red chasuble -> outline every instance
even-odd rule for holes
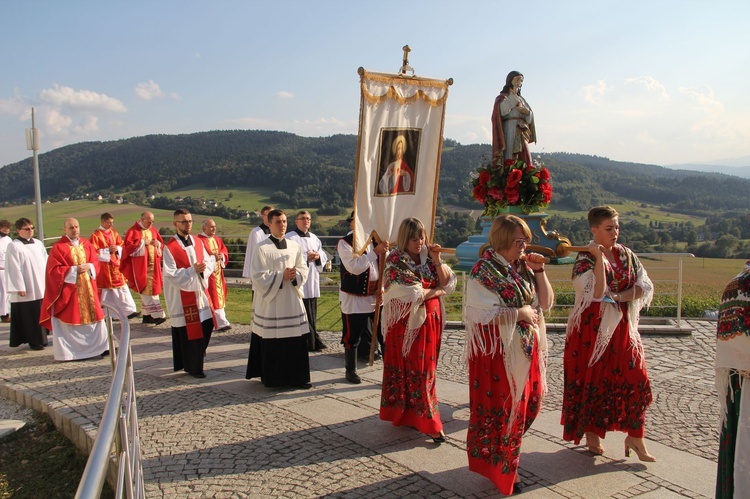
[[[112,289],[124,286],[127,282],[120,270],[120,257],[115,254],[110,254],[110,263],[100,262],[100,268],[96,280],[99,290],[104,289]],[[89,239],[90,242],[97,251],[112,246],[123,246],[123,238],[113,229],[106,230],[96,229]]]
[[[162,252],[149,244],[154,238],[163,244],[163,240],[153,225],[148,229],[144,229],[138,221],[126,232],[121,259],[120,270],[127,280],[130,287],[139,293],[152,296],[161,294],[162,288]],[[145,243],[143,256],[132,256],[139,246],[142,239]]]
[[[200,317],[196,294],[192,291],[186,291],[180,290],[180,294],[186,325],[188,340],[195,340],[204,338]],[[177,268],[188,268],[192,266],[189,260],[187,253],[175,236],[167,244],[169,251],[173,257]],[[196,238],[194,240],[199,243],[195,247],[196,259],[196,263],[203,263],[203,248]],[[213,306],[209,295],[208,301],[213,314]]]
[[[64,323],[74,325],[89,324],[102,320],[104,316],[100,303],[95,280],[91,279],[89,272],[78,273],[76,284],[65,283],[64,280],[71,267],[85,263],[92,263],[97,272],[99,267],[96,250],[85,238],[79,238],[79,246],[73,246],[68,236],[62,236],[60,240],[52,247],[49,253],[46,270],[45,291],[40,318],[40,324],[51,331],[51,312],[54,304],[54,316]]]
[[[209,237],[201,233],[198,238],[205,246],[207,253],[215,257],[217,262],[215,271],[208,278],[208,292],[214,305],[217,309],[221,309],[225,308],[227,292],[226,282],[223,269],[221,265],[221,257],[223,254],[225,265],[229,260],[229,256],[228,251],[221,238],[217,237]]]

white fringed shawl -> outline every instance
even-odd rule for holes
[[[641,309],[650,305],[653,297],[653,285],[645,269],[633,252],[625,246],[615,244],[615,250],[626,275],[626,286],[616,289],[610,288],[613,274],[612,264],[605,259],[605,272],[608,281],[604,296],[594,297],[595,276],[593,272],[595,261],[594,256],[587,252],[579,253],[573,269],[573,284],[575,292],[575,303],[567,324],[567,334],[569,335],[580,327],[581,315],[592,302],[601,302],[600,311],[600,323],[595,345],[588,365],[591,366],[599,360],[606,349],[616,328],[623,316],[621,308],[606,299],[611,292],[618,293],[635,285],[642,289],[642,296],[628,303],[627,308],[630,345],[638,359],[639,367],[643,367],[644,357],[643,347],[638,328]]]
[[[722,409],[720,417],[721,427],[726,423],[727,409],[726,397],[729,386],[730,371],[734,369],[740,371],[742,384],[750,377],[750,260],[748,260],[742,272],[727,284],[722,295],[717,325],[716,370],[716,387]],[[734,396],[734,391],[730,391],[730,396]]]
[[[399,321],[408,316],[408,322],[405,331],[402,352],[404,356],[408,354],[426,318],[424,303],[424,296],[427,290],[422,283],[423,279],[439,285],[435,263],[428,256],[428,251],[425,245],[419,258],[424,264],[416,265],[406,252],[395,250],[388,254],[383,280],[385,289],[383,309],[381,314],[382,328],[385,337],[390,329]],[[455,274],[446,266],[450,274],[449,282],[443,288],[448,295],[455,290],[457,280]],[[446,321],[443,301],[441,296],[440,300],[442,316],[441,335]]]
[[[750,260],[748,260],[742,272],[735,277],[725,288],[722,297],[717,325],[716,372],[716,388],[721,408],[720,417],[720,433],[726,424],[728,412],[727,394],[739,409],[739,414],[734,442],[735,454],[733,459],[734,497],[746,497],[750,491],[750,278]],[[729,388],[731,375],[739,376],[740,400],[735,400],[735,390]]]
[[[534,288],[533,275],[526,271],[529,281],[523,280],[520,287],[507,270],[503,274],[499,267],[507,269],[509,263],[494,251],[489,249],[472,269],[466,292],[466,306],[464,312],[464,319],[466,330],[465,357],[466,361],[483,355],[501,355],[509,383],[512,406],[510,420],[515,420],[529,375],[531,360],[524,350],[518,322],[518,308],[528,304],[540,311],[540,320],[538,325],[529,325],[537,343],[538,362],[541,370],[542,390],[542,398],[546,393],[546,370],[548,349],[544,317],[539,308],[538,296]],[[487,328],[497,331],[497,334],[486,335]],[[508,425],[509,432],[512,425]]]

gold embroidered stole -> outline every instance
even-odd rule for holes
[[[147,278],[147,283],[145,289],[140,294],[153,295],[153,286],[155,263],[155,248],[150,244],[153,239],[150,229],[142,229],[141,232],[147,259],[147,270],[146,274]]]
[[[97,321],[97,317],[93,289],[89,272],[77,273],[76,287],[81,324],[89,324]],[[85,248],[81,243],[77,246],[69,245],[72,260],[76,266],[87,263]]]
[[[215,304],[214,304],[217,309],[221,309],[225,308],[225,298],[226,294],[224,288],[222,280],[222,276],[221,259],[217,242],[216,242],[214,237],[207,237],[208,244],[210,252],[216,259],[216,267],[212,276],[216,289],[217,299]]]

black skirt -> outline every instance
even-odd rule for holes
[[[307,346],[309,333],[298,337],[275,339],[264,339],[253,333],[251,336],[246,379],[259,378],[265,387],[296,386],[310,382],[310,374],[308,350]]]

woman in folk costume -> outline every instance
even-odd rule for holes
[[[719,450],[716,495],[718,499],[750,496],[750,259],[745,264],[744,270],[727,285],[722,296],[717,327],[716,370],[716,386],[721,406],[721,432]]]
[[[650,304],[653,294],[653,285],[639,259],[629,248],[617,243],[619,232],[619,213],[608,205],[590,209],[588,220],[593,237],[586,252],[579,253],[573,268],[573,284],[575,291],[575,304],[568,321],[563,363],[564,367],[564,390],[561,423],[564,427],[563,438],[578,444],[584,435],[589,452],[600,455],[605,451],[600,441],[608,431],[622,431],[628,434],[624,441],[626,457],[633,449],[641,461],[653,462],[657,459],[647,452],[644,438],[645,432],[646,409],[653,399],[645,364],[644,351],[638,329],[640,310]]]
[[[490,479],[501,493],[508,495],[521,490],[520,479],[517,474],[522,438],[538,414],[546,387],[545,379],[547,347],[546,330],[542,311],[550,309],[554,299],[554,294],[539,254],[523,255],[531,239],[531,231],[522,219],[513,215],[501,215],[494,220],[489,236],[490,247],[472,268],[467,286],[464,316],[467,337],[466,352],[468,359],[470,394],[470,417],[467,438],[469,469]]]
[[[456,277],[449,267],[441,262],[440,245],[426,243],[426,229],[417,218],[407,218],[401,223],[397,238],[397,247],[388,255],[383,279],[385,288],[382,324],[385,335],[385,350],[380,415],[381,420],[391,421],[395,426],[411,426],[432,437],[435,443],[445,442],[436,393],[436,370],[445,318],[443,303],[440,297],[452,292],[456,284]]]

